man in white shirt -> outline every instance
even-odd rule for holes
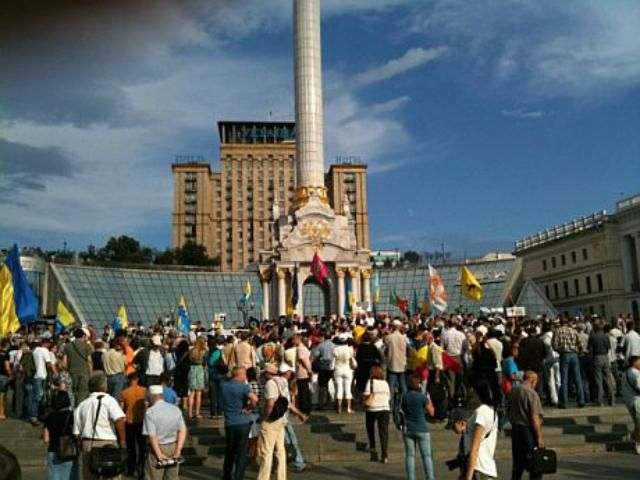
[[[627,332],[624,336],[623,341],[623,349],[625,361],[629,365],[629,359],[633,356],[640,356],[640,334],[636,331],[634,321],[632,320],[627,323]]]
[[[160,384],[160,377],[164,371],[164,353],[161,349],[162,343],[162,338],[158,335],[151,336],[151,347],[147,352],[145,375],[146,385],[148,386]]]
[[[37,423],[45,393],[45,388],[48,376],[48,367],[55,375],[55,356],[49,351],[50,343],[50,339],[42,339],[42,344],[33,349],[33,358],[35,365],[35,374],[33,378],[33,389],[32,404],[30,410],[30,422]]]
[[[463,346],[466,341],[466,335],[456,328],[456,322],[452,316],[447,323],[447,327],[441,335],[442,345],[443,349],[448,353],[450,357],[462,365],[462,360]],[[462,381],[462,375],[450,369],[442,372],[443,379],[448,391],[449,402],[453,402],[456,392]]]
[[[126,456],[125,415],[115,399],[106,393],[107,389],[107,379],[105,373],[99,372],[92,375],[89,381],[90,396],[80,403],[74,413],[73,433],[80,438],[83,455],[82,461],[83,469],[82,480],[106,480],[107,477],[94,475],[89,468],[89,452],[94,448],[109,445],[119,445],[123,459],[122,464],[126,465]],[[109,477],[120,480],[121,476]]]

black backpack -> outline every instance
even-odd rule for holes
[[[24,352],[20,361],[20,366],[21,364],[23,374],[26,379],[30,379],[34,378],[36,371],[36,367],[35,362],[32,351]]]

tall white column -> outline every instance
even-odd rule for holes
[[[360,280],[360,270],[356,267],[352,267],[354,268],[349,268],[349,274],[351,278],[351,284],[354,306],[354,307],[362,301],[361,295]]]
[[[269,284],[270,276],[268,272],[260,274],[262,285],[262,313],[261,317],[265,317],[270,320],[270,303],[269,301],[270,297]],[[261,318],[260,320],[264,320],[266,318]]]
[[[344,315],[345,293],[345,283],[344,279],[345,275],[345,270],[340,267],[336,267],[336,272],[338,288],[338,307],[337,311],[338,313],[338,317],[342,317]]]
[[[323,126],[323,104],[321,74],[320,6],[320,0],[293,0],[294,24],[294,66],[295,100],[297,183],[297,187],[324,187]]]
[[[371,270],[362,270],[362,284],[363,298],[362,300],[363,304],[363,308],[367,311],[372,311],[371,292],[371,287],[370,282]]]
[[[287,271],[286,269],[278,268],[276,272],[278,280],[278,315],[281,316],[286,315],[286,277]]]

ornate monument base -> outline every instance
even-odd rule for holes
[[[317,283],[310,267],[314,254],[318,254],[329,270],[328,278],[321,285],[325,298],[324,315],[343,316],[347,300],[345,282],[348,278],[351,283],[351,303],[353,311],[369,311],[372,305],[370,280],[371,276],[370,250],[356,250],[356,241],[353,221],[346,216],[338,215],[315,192],[311,192],[305,204],[290,215],[282,215],[277,222],[275,249],[270,252],[261,252],[260,272],[263,292],[264,312],[268,312],[271,318],[287,314],[287,304],[293,285],[293,273],[297,272],[299,299],[292,313],[302,316],[305,314],[304,305],[304,285],[308,283]]]

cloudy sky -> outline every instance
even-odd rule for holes
[[[640,4],[634,0],[484,0],[323,0],[323,61],[325,92],[326,165],[339,155],[357,155],[369,164],[369,213],[373,248],[433,250],[442,242],[456,255],[511,249],[514,239],[602,208],[612,208],[616,200],[640,191]],[[112,235],[127,234],[162,249],[171,243],[172,159],[176,154],[201,154],[218,168],[216,121],[267,119],[293,119],[291,2],[287,0],[156,0],[64,1],[6,0],[0,11],[0,245],[38,245],[48,248],[85,248],[88,243],[101,245]]]

